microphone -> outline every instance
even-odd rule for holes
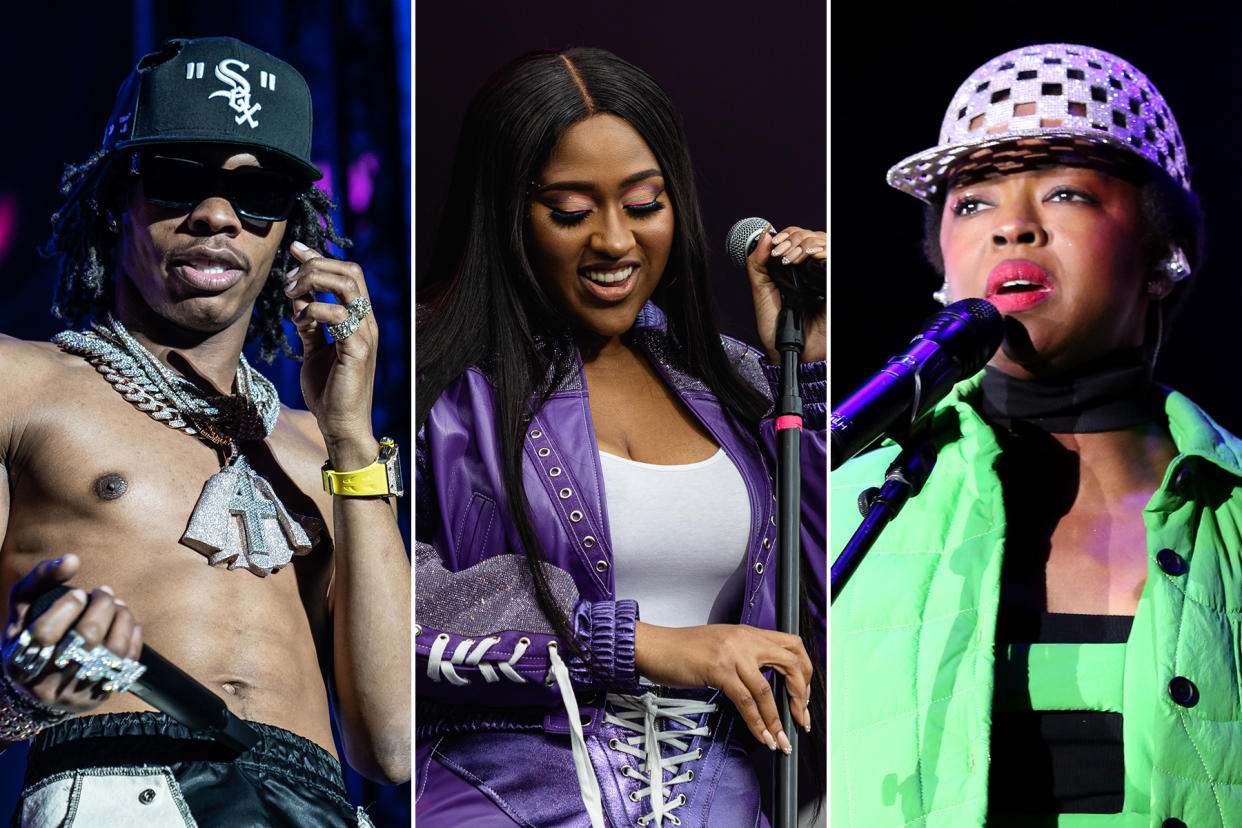
[[[826,268],[823,261],[809,257],[800,263],[787,265],[782,264],[779,258],[772,257],[766,266],[774,282],[784,291],[794,293],[804,301],[813,304],[824,303],[826,295]],[[751,217],[736,222],[727,235],[726,246],[730,260],[739,267],[745,268],[748,256],[754,251],[760,236],[771,224],[766,219]]]
[[[1003,317],[992,304],[982,299],[972,298],[956,302],[932,315],[904,352],[890,359],[881,370],[861,386],[833,411],[829,423],[831,435],[831,469],[835,469],[884,434],[901,435],[945,396],[956,382],[979,371],[999,348],[1004,332]]]
[[[196,680],[181,670],[149,646],[144,644],[138,661],[147,668],[128,690],[137,697],[185,725],[191,730],[208,735],[239,752],[243,752],[255,744],[259,737],[258,733],[242,720],[230,712],[222,699]],[[32,603],[28,618],[31,622],[45,611],[59,597],[70,590],[70,586],[59,584],[39,595]]]

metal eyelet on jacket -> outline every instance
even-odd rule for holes
[[[561,499],[568,499],[572,494],[571,488],[566,487],[559,490],[558,494]]]
[[[583,518],[583,513],[579,510],[573,510],[569,516],[570,521],[574,523],[580,522]]]
[[[529,436],[534,439],[540,439],[543,435],[542,431],[538,429],[534,429],[529,432]]]
[[[599,572],[605,572],[609,568],[609,564],[603,560],[598,560],[595,565],[595,569]]]
[[[762,575],[764,571],[764,564],[761,562],[756,562],[754,566],[754,570],[756,574]]]
[[[582,545],[586,548],[593,548],[596,542],[594,536],[588,535],[583,537],[582,541]]]
[[[551,453],[550,449],[546,447],[543,447],[537,450],[537,455],[540,457],[547,457]]]

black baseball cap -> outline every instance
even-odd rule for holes
[[[121,86],[103,137],[102,149],[116,151],[173,143],[218,143],[259,148],[288,163],[292,172],[313,182],[323,175],[311,161],[312,107],[308,85],[302,75],[286,62],[230,36],[167,40],[158,50],[143,57]]]

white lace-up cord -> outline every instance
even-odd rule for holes
[[[603,815],[600,787],[588,754],[576,699],[567,667],[559,656],[556,642],[551,640],[548,644],[548,654],[550,665],[550,685],[554,681],[559,690],[568,715],[573,759],[582,799],[593,828],[606,828]]]
[[[686,802],[684,796],[670,802],[671,786],[690,781],[693,777],[690,771],[678,773],[681,764],[701,757],[701,750],[689,751],[690,737],[710,735],[707,725],[697,726],[692,716],[716,712],[717,704],[687,699],[659,697],[649,692],[640,697],[609,693],[607,700],[609,708],[618,711],[606,713],[605,722],[636,733],[624,740],[611,740],[609,747],[644,760],[638,770],[630,769],[629,775],[648,784],[636,792],[638,797],[650,797],[652,810],[639,818],[639,825],[645,825],[654,818],[657,826],[663,826],[663,817]],[[688,729],[660,731],[657,726],[662,717]],[[660,750],[665,745],[682,753],[666,756]],[[666,770],[672,777],[664,780]]]
[[[459,686],[469,684],[469,679],[457,674],[455,667],[477,667],[487,683],[494,683],[500,680],[497,670],[512,682],[523,683],[527,681],[513,667],[526,651],[531,642],[527,637],[519,640],[508,660],[490,659],[491,663],[484,662],[483,658],[490,648],[502,640],[498,637],[485,638],[476,643],[474,639],[465,639],[458,644],[450,658],[443,658],[450,639],[447,634],[440,634],[434,641],[428,656],[428,678],[437,682],[444,678],[452,684]]]

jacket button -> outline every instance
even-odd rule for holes
[[[1171,698],[1178,704],[1184,707],[1192,707],[1196,705],[1199,699],[1199,692],[1194,683],[1185,677],[1178,676],[1169,681],[1168,691]]]
[[[1166,818],[1162,823],[1162,828],[1187,828],[1186,824],[1181,820],[1174,817]]]
[[[1169,575],[1178,576],[1184,574],[1187,570],[1187,564],[1184,558],[1172,550],[1167,548],[1163,548],[1156,554],[1157,562],[1160,568]]]
[[[1184,496],[1188,494],[1191,483],[1192,473],[1189,465],[1181,465],[1174,473],[1170,481],[1169,490],[1180,495]]]

